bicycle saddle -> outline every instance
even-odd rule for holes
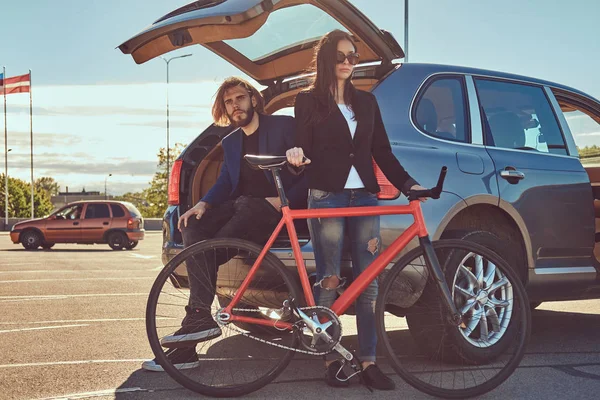
[[[270,156],[248,155],[244,155],[245,160],[254,168],[267,169],[283,166],[287,161],[287,156]]]

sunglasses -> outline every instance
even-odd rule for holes
[[[356,52],[350,53],[346,55],[338,50],[336,57],[336,60],[338,64],[342,64],[347,59],[350,65],[356,65],[358,64],[360,55]]]

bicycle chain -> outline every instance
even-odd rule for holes
[[[320,356],[325,355],[330,353],[332,351],[322,352],[313,352],[306,350],[290,347],[275,343],[253,336],[237,327],[233,322],[228,322],[224,323],[217,318],[216,319],[217,324],[223,327],[227,326],[233,330],[247,337],[252,339],[272,346],[305,354],[316,356]],[[326,309],[332,311],[326,307],[320,306],[315,306],[311,307],[300,307],[297,309],[304,311],[304,310],[321,309]],[[254,309],[247,309],[235,308],[231,311],[246,312],[260,312],[260,310]],[[332,347],[336,346],[340,343],[343,336],[343,332],[341,322],[339,323],[340,331],[340,336],[336,343]],[[274,325],[275,329],[279,329]]]

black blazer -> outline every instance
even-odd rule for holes
[[[375,176],[372,158],[376,161],[383,173],[394,186],[406,194],[416,182],[405,170],[393,154],[375,96],[369,92],[354,90],[353,109],[358,125],[353,139],[352,137],[347,122],[337,105],[333,104],[331,112],[328,116],[326,108],[311,91],[302,92],[297,95],[295,103],[296,132],[295,145],[302,148],[305,154],[311,161],[304,170],[308,181],[308,187],[325,191],[335,192],[343,190],[351,167],[355,167],[367,190],[372,193],[378,193],[380,189]],[[318,111],[323,118],[316,125],[308,122],[310,114]]]

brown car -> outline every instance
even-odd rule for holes
[[[144,238],[143,219],[138,209],[132,203],[117,201],[79,201],[68,204],[46,217],[20,222],[13,226],[10,235],[12,242],[16,244],[21,243],[26,250],[34,250],[41,246],[45,249],[50,249],[56,243],[76,243],[83,244],[106,243],[114,250],[126,249],[131,250]]]

